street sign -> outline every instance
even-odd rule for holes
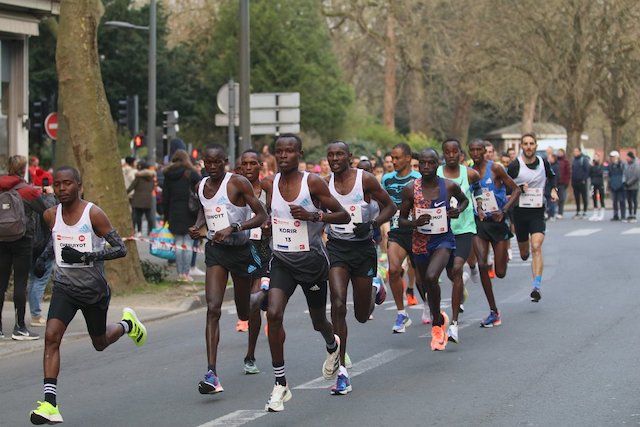
[[[251,135],[276,135],[284,133],[292,133],[296,134],[300,132],[300,124],[289,124],[277,125],[273,124],[269,125],[251,125]]]
[[[294,92],[290,93],[261,93],[251,94],[251,109],[263,109],[286,108],[298,108],[300,105],[300,96],[299,92]]]
[[[222,86],[219,90],[217,94],[217,103],[218,107],[223,113],[228,114],[229,110],[229,92],[230,88],[228,83]],[[236,112],[238,111],[239,101],[239,84],[234,82],[234,90],[235,108]]]
[[[252,125],[267,124],[298,124],[300,121],[300,110],[297,108],[287,108],[289,109],[276,110],[272,109],[258,110],[251,109],[250,119]]]
[[[216,114],[215,117],[215,126],[222,127],[230,126],[229,125],[229,116],[226,114]],[[239,115],[235,115],[234,125],[239,127]]]
[[[45,119],[44,124],[45,130],[48,136],[53,140],[57,140],[58,122],[58,116],[56,112],[48,114]]]

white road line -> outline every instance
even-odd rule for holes
[[[387,363],[395,359],[406,355],[414,351],[413,349],[407,349],[403,350],[395,349],[389,349],[382,352],[354,364],[349,373],[350,378],[352,378],[377,367]],[[294,389],[322,389],[329,388],[335,381],[327,381],[322,376],[306,383],[294,387]]]
[[[592,234],[594,234],[602,230],[602,229],[597,228],[599,229],[578,229],[573,231],[566,234],[565,233],[565,237],[579,237],[588,236]]]
[[[262,410],[238,410],[221,417],[200,425],[199,427],[238,427],[243,425],[256,419],[268,414],[264,409]]]
[[[640,234],[640,228],[632,228],[630,229],[625,231],[620,234],[627,235]]]

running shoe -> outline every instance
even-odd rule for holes
[[[393,333],[404,333],[407,327],[411,325],[411,319],[406,314],[402,314],[398,313],[396,319],[395,323],[392,329]]]
[[[224,391],[224,390],[220,382],[219,377],[212,372],[213,371],[208,371],[205,375],[203,380],[199,382],[198,386],[198,390],[200,394],[216,394]]]
[[[292,397],[292,394],[289,389],[288,385],[283,386],[276,383],[273,389],[269,399],[265,407],[265,411],[272,412],[279,412],[284,410],[284,403],[289,401]]]
[[[335,378],[337,372],[340,366],[340,338],[336,335],[334,335],[337,345],[336,350],[332,353],[327,352],[326,359],[323,364],[322,368],[322,372],[324,379],[329,380]]]
[[[239,332],[247,332],[249,327],[248,323],[248,319],[247,321],[238,320],[236,326],[236,331]]]
[[[244,361],[244,370],[245,374],[256,374],[260,373],[260,371],[256,365],[254,360],[248,359]]]
[[[123,308],[122,320],[130,322],[132,326],[130,331],[129,331],[128,335],[133,341],[137,346],[141,346],[145,344],[147,337],[147,332],[146,328],[138,318],[134,310],[128,307]]]
[[[467,285],[466,284],[470,278],[470,274],[465,271],[463,271],[462,275],[462,279],[463,285]]]
[[[46,326],[47,321],[46,317],[42,316],[32,316],[30,324],[30,326],[35,327],[41,327]]]
[[[38,425],[49,424],[51,425],[64,422],[60,412],[58,406],[54,406],[48,402],[36,401],[39,405],[35,410],[30,411],[30,419],[33,424]]]
[[[0,339],[4,339],[5,337],[4,333],[1,329],[0,331]]]
[[[492,279],[496,277],[495,272],[495,270],[492,264],[491,267],[489,270],[488,274],[490,279]]]
[[[427,303],[423,303],[423,309],[421,317],[422,324],[426,325],[431,323],[432,321],[429,307]]]
[[[432,335],[431,346],[432,351],[444,351],[447,343],[448,338],[446,332],[448,327],[449,321],[448,317],[444,311],[441,311],[441,315],[443,318],[443,324],[439,326],[432,326],[431,335]]]
[[[348,353],[345,352],[345,368],[348,369],[352,368],[352,362],[348,354]]]
[[[466,287],[464,287],[463,290],[463,301],[461,302],[465,303],[469,296],[469,293]]]
[[[348,376],[341,372],[337,377],[336,384],[331,387],[331,395],[345,395],[352,391],[352,387],[350,383],[350,380]]]
[[[412,306],[417,305],[418,303],[417,299],[414,293],[412,291],[411,293],[407,292],[406,294],[407,298],[407,305]]]
[[[540,301],[541,297],[541,295],[540,288],[535,286],[534,286],[530,295],[531,299],[531,301],[536,303]]]
[[[448,341],[455,343],[459,343],[458,330],[458,322],[456,321],[452,321],[451,324],[447,330]]]
[[[205,276],[206,272],[201,270],[196,266],[194,266],[190,268],[188,275],[191,276]]]
[[[386,290],[384,284],[380,278],[376,276],[373,280],[379,284],[378,290],[377,290],[375,298],[375,303],[376,305],[380,305],[385,301],[386,297]]]
[[[470,276],[473,283],[478,283],[480,279],[478,269],[477,267],[473,268],[470,268]]]
[[[40,336],[28,330],[25,326],[19,327],[16,324],[13,331],[12,338],[13,340],[24,341],[36,340],[40,338]]]
[[[491,311],[489,315],[485,320],[481,321],[481,327],[488,328],[501,325],[501,320],[500,313],[495,311]]]

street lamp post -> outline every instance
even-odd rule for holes
[[[156,132],[156,43],[157,32],[156,28],[157,16],[156,0],[150,0],[150,7],[149,26],[140,26],[122,21],[107,21],[103,25],[121,28],[149,31],[148,76],[148,109],[146,138],[148,149],[148,159],[155,164],[156,160],[156,149],[157,143],[155,134]]]

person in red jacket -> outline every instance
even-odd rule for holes
[[[559,149],[557,153],[557,160],[560,172],[557,179],[558,199],[558,212],[555,218],[560,219],[563,217],[564,205],[566,198],[567,187],[568,187],[571,181],[571,166],[569,161],[566,156],[566,153],[564,149]]]
[[[0,192],[8,191],[21,184],[16,190],[23,200],[27,219],[26,233],[20,239],[13,241],[0,241],[0,311],[1,313],[12,270],[14,277],[14,293],[13,300],[16,313],[16,322],[13,330],[12,339],[21,341],[38,339],[40,336],[28,330],[25,323],[26,294],[29,272],[31,267],[34,226],[35,222],[31,220],[34,214],[41,215],[46,210],[42,198],[42,193],[39,188],[29,185],[23,178],[26,174],[27,160],[24,156],[14,155],[9,158],[7,170],[8,174],[0,177]],[[4,337],[0,322],[0,338]]]

